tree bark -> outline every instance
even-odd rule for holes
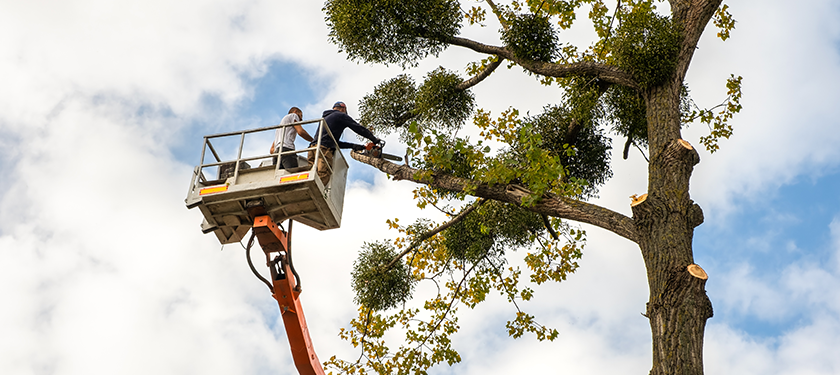
[[[646,315],[650,320],[653,345],[653,365],[650,375],[685,374],[698,375],[703,374],[703,339],[706,320],[713,315],[711,303],[704,289],[706,280],[690,275],[688,266],[694,264],[692,245],[694,228],[703,222],[702,210],[689,197],[689,182],[693,168],[699,161],[699,156],[692,146],[680,138],[679,101],[679,89],[681,82],[672,81],[646,92],[649,149],[651,156],[649,166],[649,182],[647,196],[632,204],[633,218],[647,272],[650,294]]]
[[[632,204],[633,218],[646,267],[650,294],[645,315],[649,318],[652,332],[653,360],[651,375],[680,374],[703,375],[703,341],[706,321],[713,316],[712,306],[704,288],[708,276],[694,263],[692,245],[694,228],[703,222],[702,209],[689,198],[689,181],[694,167],[699,161],[699,154],[680,136],[680,88],[699,39],[722,0],[671,0],[673,21],[681,28],[682,40],[677,66],[670,80],[643,93],[647,108],[648,141],[650,153],[648,195]]]
[[[493,46],[485,44],[462,37],[453,37],[446,40],[450,44],[468,48],[474,51],[497,56],[515,62],[530,72],[550,77],[568,77],[578,75],[591,76],[612,84],[617,84],[637,89],[638,86],[632,75],[614,66],[591,61],[581,61],[567,64],[532,61],[518,58],[505,47]]]
[[[649,153],[649,182],[646,194],[633,200],[631,218],[599,206],[565,197],[544,196],[536,205],[525,208],[538,213],[591,224],[609,230],[638,244],[645,262],[650,293],[645,315],[650,321],[653,347],[651,375],[703,375],[703,342],[706,321],[713,316],[712,306],[704,288],[708,275],[694,263],[692,244],[694,229],[703,222],[703,211],[690,198],[689,183],[693,168],[699,161],[699,156],[692,146],[680,138],[680,89],[700,38],[722,0],[670,0],[673,21],[680,29],[682,39],[676,67],[670,79],[661,85],[645,90],[642,94],[646,103]],[[563,64],[519,60],[506,47],[492,46],[461,37],[452,37],[445,42],[513,61],[532,73],[553,77],[585,76],[597,78],[607,83],[640,89],[633,76],[617,67],[592,61]],[[531,193],[519,185],[488,185],[447,175],[437,175],[354,153],[352,158],[375,167],[397,179],[409,180],[434,187],[456,191],[467,191],[474,196],[521,205],[522,199]],[[464,86],[470,87],[473,81],[465,81]],[[476,80],[483,79],[487,75],[479,75]],[[497,13],[494,3],[488,2]]]
[[[636,230],[631,218],[619,213],[597,205],[562,196],[544,195],[540,201],[533,205],[526,207],[522,205],[522,199],[532,194],[527,188],[514,184],[501,185],[477,184],[474,181],[445,174],[441,174],[419,170],[403,165],[395,164],[380,158],[374,158],[352,151],[351,156],[358,161],[370,165],[391,176],[396,180],[407,180],[441,189],[463,192],[470,190],[469,195],[514,204],[531,211],[541,214],[591,224],[608,230],[632,241],[637,242]]]

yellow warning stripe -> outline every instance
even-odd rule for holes
[[[211,194],[213,193],[224,192],[228,190],[228,186],[226,185],[220,185],[218,186],[217,186],[206,188],[200,190],[199,195]]]
[[[307,173],[304,173],[282,177],[281,178],[279,182],[280,183],[292,182],[297,181],[308,179],[309,175],[309,172],[305,172]]]

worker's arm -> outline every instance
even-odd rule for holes
[[[310,142],[314,141],[314,138],[310,136],[308,132],[299,125],[294,125],[294,128],[299,136],[300,136],[304,139]]]
[[[363,137],[368,139],[376,145],[382,141],[374,135],[371,131],[358,123],[349,116],[345,114],[343,117],[345,122],[346,126],[359,135]],[[348,147],[340,147],[343,148],[350,148]]]
[[[270,147],[270,154],[273,154],[275,150],[275,144],[273,141]]]

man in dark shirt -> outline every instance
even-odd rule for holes
[[[338,143],[338,148],[352,148],[354,144],[340,141],[340,138],[344,130],[349,128],[356,133],[368,139],[375,144],[381,143],[381,140],[374,136],[372,132],[359,124],[348,115],[345,103],[339,101],[334,104],[333,109],[324,111],[322,115],[330,132]],[[321,143],[320,152],[322,157],[318,164],[317,172],[325,186],[330,178],[331,172],[327,165],[332,165],[336,145],[332,138],[325,130],[321,136]],[[315,161],[315,150],[308,151],[308,160],[311,166]],[[311,147],[316,145],[318,141],[314,141],[309,145]]]

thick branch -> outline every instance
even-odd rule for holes
[[[543,223],[545,227],[554,240],[559,240],[559,237],[557,233],[553,228],[551,224],[551,223],[546,215],[542,214],[543,215],[540,215],[543,221]]]
[[[722,0],[670,0],[672,11],[672,17],[675,23],[681,26],[683,39],[676,70],[678,78],[681,82],[687,71],[700,38],[702,34],[715,12],[722,2]]]
[[[624,215],[596,205],[566,197],[545,194],[538,203],[528,207],[522,206],[522,200],[532,193],[522,186],[513,184],[503,185],[491,185],[483,183],[476,185],[475,181],[444,174],[434,174],[430,177],[420,177],[429,174],[403,165],[398,165],[385,160],[371,157],[352,152],[352,157],[358,161],[372,166],[394,177],[395,180],[407,180],[437,188],[462,192],[469,190],[469,194],[477,197],[495,200],[516,205],[533,212],[594,225],[611,231],[634,242],[638,241],[633,219]]]
[[[486,0],[486,1],[504,29],[507,29],[509,26],[507,22],[504,18],[503,15],[500,10],[492,0]]]
[[[463,90],[467,89],[476,85],[482,81],[498,68],[504,60],[504,58],[500,57],[495,61],[494,61],[489,64],[479,73],[475,76],[469,79],[462,82],[455,87],[459,90]]]
[[[451,44],[471,49],[477,52],[495,55],[505,58],[514,62],[531,72],[545,76],[562,78],[574,75],[581,75],[592,76],[609,83],[618,84],[636,89],[638,86],[630,74],[616,67],[590,61],[583,61],[567,64],[550,63],[520,59],[507,49],[503,47],[488,45],[468,39],[459,37],[453,37],[446,40]]]
[[[494,46],[485,44],[465,38],[459,37],[451,37],[446,41],[451,44],[471,49],[474,51],[482,53],[495,55],[511,59],[512,61],[513,54],[504,47]]]

